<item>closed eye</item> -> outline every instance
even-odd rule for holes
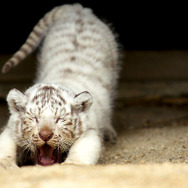
[[[30,119],[28,120],[34,121],[38,123],[39,122],[37,117],[31,117],[27,119]]]
[[[37,117],[34,117],[34,119],[38,124],[39,122]]]
[[[58,123],[60,121],[64,122],[65,120],[62,118],[57,118],[55,122],[56,123]]]
[[[68,121],[64,122],[64,124],[65,126],[72,125],[72,122],[71,121]]]

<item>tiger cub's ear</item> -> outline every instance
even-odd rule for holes
[[[19,112],[17,113],[23,112],[25,111],[26,101],[26,96],[18,90],[17,89],[13,89],[8,93],[7,100],[9,107],[10,113],[12,113]]]
[[[92,101],[92,97],[90,93],[86,91],[85,91],[83,92],[82,92],[76,95],[73,100],[73,105],[72,103],[73,109],[74,109],[80,112],[83,112],[89,109],[92,104],[93,100]]]

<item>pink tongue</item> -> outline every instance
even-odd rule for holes
[[[51,165],[55,163],[55,158],[54,160],[53,153],[54,149],[48,145],[45,144],[45,145],[40,148],[40,154],[38,160],[39,160],[39,164],[44,166]]]

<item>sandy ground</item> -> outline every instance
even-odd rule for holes
[[[107,143],[100,161],[101,164],[135,164],[162,163],[166,162],[177,163],[188,163],[188,127],[184,125],[188,123],[183,121],[182,122],[178,122],[173,125],[169,127],[140,128],[139,129],[129,130],[120,133],[116,144],[112,145]]]
[[[51,187],[60,188],[64,187],[69,188],[94,188],[98,187],[103,188],[156,188],[188,188],[187,178],[188,172],[188,167],[183,165],[159,164],[158,165],[154,164],[155,165],[121,165],[113,166],[115,165],[101,166],[62,166],[40,167],[27,167],[20,170],[2,171],[0,173],[0,178],[1,188],[21,188],[53,188]]]

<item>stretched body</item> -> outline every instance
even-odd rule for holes
[[[41,50],[40,48],[37,76],[35,84],[28,89],[23,93],[15,89],[11,90],[7,97],[9,108],[11,114],[6,127],[0,136],[0,165],[6,168],[17,165],[21,165],[30,160],[33,164],[48,165],[56,163],[91,164],[96,164],[100,156],[102,139],[107,136],[110,139],[114,139],[116,134],[111,124],[111,118],[114,90],[118,75],[118,55],[117,44],[114,36],[106,24],[102,22],[94,15],[90,9],[83,8],[81,5],[64,5],[53,9],[42,18],[35,27],[24,44],[3,67],[3,72],[7,72],[11,68],[15,66],[29,54],[33,52],[43,40]]]

